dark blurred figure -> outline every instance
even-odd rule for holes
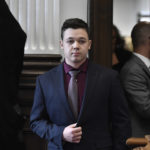
[[[112,67],[113,69],[118,71],[119,73],[121,69],[128,59],[131,57],[132,53],[132,52],[126,49],[125,48],[125,42],[123,38],[123,36],[122,38],[118,29],[115,25],[113,25],[112,32]]]
[[[8,150],[12,149],[19,150],[23,150],[24,146],[21,140],[20,135],[22,128],[23,128],[24,118],[17,100],[17,95],[19,82],[19,78],[22,68],[23,64],[24,48],[26,39],[26,35],[24,31],[22,29],[19,24],[10,11],[5,1],[6,0],[0,0],[0,84],[1,88],[0,97],[0,150]]]

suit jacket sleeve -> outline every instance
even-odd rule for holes
[[[42,89],[40,83],[40,79],[38,78],[37,77],[36,86],[34,100],[30,117],[30,126],[33,132],[35,133],[42,138],[43,138],[54,143],[56,145],[61,147],[62,145],[62,134],[65,127],[63,126],[59,126],[51,122],[51,121],[47,114],[45,105],[44,100],[44,96],[42,91],[45,89]]]
[[[126,70],[122,70],[121,75],[122,83],[127,96],[128,100],[134,108],[137,113],[141,116],[145,118],[149,118],[150,116],[150,89],[149,89],[146,77],[146,73],[144,72],[142,68],[136,67],[136,69],[133,68],[128,71]]]

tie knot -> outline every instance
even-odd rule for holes
[[[75,78],[80,71],[78,70],[71,70],[73,71],[69,71],[69,74],[72,76],[70,77],[74,77]]]

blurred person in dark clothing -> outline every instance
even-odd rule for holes
[[[125,42],[123,38],[120,33],[119,29],[114,25],[113,24],[112,33],[112,69],[117,70],[119,73],[121,69],[126,62],[128,60],[129,60],[132,55],[132,52],[130,51],[125,48]]]
[[[25,44],[26,40],[26,33],[24,32],[19,24],[10,11],[8,6],[5,0],[0,0],[0,54],[0,83],[1,87],[0,100],[0,149],[2,150],[13,149],[17,150],[19,149],[23,149],[23,147],[21,147],[22,143],[20,140],[19,135],[21,128],[22,130],[24,120],[21,111],[20,107],[17,100],[17,96],[19,81],[19,77],[22,70],[23,63],[24,49]]]

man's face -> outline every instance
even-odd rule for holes
[[[64,54],[66,63],[72,66],[79,65],[80,65],[85,61],[87,57],[88,51],[90,49],[91,45],[91,40],[89,40],[87,32],[83,29],[82,28],[76,29],[68,28],[70,29],[65,30],[63,36],[63,40],[61,40],[60,44],[62,49],[64,50]]]

